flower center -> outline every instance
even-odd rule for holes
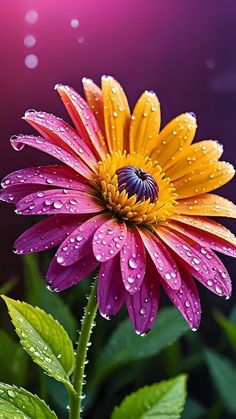
[[[125,189],[129,197],[136,195],[138,201],[141,201],[149,199],[152,204],[158,198],[158,194],[159,190],[157,183],[153,177],[149,173],[144,170],[134,166],[129,165],[121,168],[116,171],[117,176],[118,180],[118,188],[120,193]]]

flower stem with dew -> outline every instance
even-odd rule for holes
[[[97,309],[97,300],[96,296],[97,286],[97,280],[94,281],[91,292],[83,317],[79,340],[76,353],[75,365],[73,379],[73,385],[76,395],[71,394],[70,399],[70,407],[69,419],[80,419],[82,410],[81,405],[83,397],[82,391],[83,391],[84,374],[86,361],[87,350],[88,350],[91,333],[94,325],[94,320],[96,315]]]

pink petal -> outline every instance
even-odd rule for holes
[[[87,194],[83,192],[64,189],[51,189],[51,190],[34,193],[24,198],[18,203],[16,211],[18,214],[27,215],[52,214],[64,214],[73,213],[71,214],[94,213],[104,210],[100,203],[96,198],[91,195]]]
[[[115,315],[119,311],[125,300],[125,290],[122,281],[121,273],[120,268],[120,264],[119,255],[118,255],[108,261],[101,264],[98,281],[98,303],[100,314],[104,317],[108,319]]]
[[[141,285],[140,290],[133,295],[129,294],[126,303],[130,318],[135,330],[137,334],[145,335],[152,327],[156,319],[157,314],[159,306],[160,296],[160,287],[159,276],[155,266],[149,256],[147,259],[146,271],[144,279]]]
[[[201,307],[199,294],[194,280],[193,280],[191,275],[185,270],[179,266],[182,282],[180,289],[176,291],[170,288],[166,283],[167,282],[161,281],[162,285],[165,291],[168,296],[178,309],[193,330],[197,330],[199,326],[201,318]]]
[[[24,119],[36,129],[42,136],[51,140],[57,145],[61,146],[71,151],[76,153],[89,167],[96,165],[97,161],[94,155],[83,139],[80,138],[76,132],[71,126],[61,119],[54,116],[54,115],[43,112],[26,112]]]
[[[4,201],[9,203],[16,204],[25,197],[29,195],[38,191],[39,191],[39,185],[27,185],[21,184],[23,185],[16,185],[10,186],[4,189],[0,190],[0,200]],[[44,188],[45,189],[49,189],[49,186]]]
[[[76,284],[82,280],[96,269],[99,263],[93,256],[92,251],[83,258],[74,264],[67,267],[64,267],[57,263],[56,258],[53,258],[49,267],[46,278],[48,284],[51,290],[57,292],[62,291]]]
[[[132,294],[136,292],[140,287],[143,280],[145,274],[146,258],[146,254],[143,242],[136,228],[128,228],[127,233],[127,238],[125,243],[120,252],[121,259],[120,260],[122,277],[124,285],[126,290]]]
[[[77,172],[66,166],[58,166],[45,166],[33,167],[16,171],[6,176],[3,180],[1,184],[3,188],[5,188],[14,185],[30,184],[34,184],[52,186],[58,186],[60,187],[74,189],[82,191],[87,191],[90,187],[85,183],[85,179],[80,176]]]
[[[16,241],[14,245],[14,251],[19,254],[43,251],[53,247],[57,246],[80,224],[87,218],[83,215],[54,215],[39,222],[30,228],[21,235]]]
[[[125,222],[119,222],[115,219],[111,219],[102,225],[96,232],[93,238],[93,251],[96,258],[99,262],[104,262],[112,258],[120,251],[126,240],[127,234],[127,228]]]
[[[231,281],[226,269],[218,257],[212,252],[210,248],[207,248],[183,235],[174,232],[166,228],[159,228],[158,233],[165,242],[177,255],[181,262],[192,275],[200,281],[203,285],[216,294],[222,296],[224,295],[228,297],[231,295]]]
[[[182,233],[196,241],[219,252],[227,255],[232,257],[236,257],[236,245],[222,238],[217,236],[213,233],[209,232],[193,227],[189,226],[186,229],[186,225],[180,223],[172,222],[168,224],[174,229]]]
[[[63,266],[68,266],[74,263],[83,257],[91,251],[92,238],[95,232],[102,224],[107,221],[108,215],[104,214],[100,214],[88,220],[84,223],[79,225],[63,242],[58,250],[56,254],[57,262]]]
[[[60,145],[60,146],[56,145],[52,140],[46,139],[42,137],[37,137],[28,135],[22,136],[24,135],[20,136],[11,138],[11,144],[15,150],[19,151],[26,145],[30,146],[48,154],[61,161],[73,169],[87,179],[91,179],[92,173],[86,164],[80,159],[78,157],[75,153],[64,147]]]
[[[178,269],[177,265],[167,249],[158,238],[151,233],[146,230],[139,229],[142,239],[147,250],[151,258],[152,259],[157,270],[161,276],[168,284],[171,288],[175,289],[179,289],[181,284],[181,278]]]
[[[73,89],[67,86],[60,85],[56,85],[55,88],[59,93],[63,102],[77,129],[79,134],[86,142],[88,146],[93,146],[97,153],[101,157],[105,157],[105,154],[107,151],[104,139],[100,128],[97,121],[85,100]]]

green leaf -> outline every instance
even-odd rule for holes
[[[73,347],[68,335],[65,330],[53,317],[37,307],[34,307],[24,302],[16,301],[5,296],[3,298],[7,305],[10,316],[23,347],[36,363],[40,366],[52,377],[66,384],[69,384],[69,375],[72,373],[74,365],[74,356]]]
[[[57,417],[55,413],[49,409],[45,402],[40,399],[35,395],[34,395],[22,388],[16,388],[18,387],[7,385],[9,384],[0,383],[0,417],[4,417],[4,419],[11,419],[15,418],[20,419],[56,419]]]
[[[226,316],[225,316],[221,313],[216,313],[215,316],[216,320],[223,330],[228,338],[233,349],[236,353],[236,326],[228,320]]]
[[[186,376],[181,375],[176,378],[164,381],[150,386],[146,386],[131,394],[125,397],[120,406],[115,408],[110,419],[151,419],[179,419],[183,409],[186,397]]]
[[[216,388],[218,391],[219,395],[227,410],[236,415],[236,400],[235,396],[236,380],[236,365],[226,358],[218,355],[211,350],[207,350],[205,353],[206,361]]]
[[[104,349],[100,351],[100,355],[98,358],[97,369],[93,378],[93,385],[99,381],[112,370],[126,363],[149,357],[156,355],[169,345],[170,345],[183,335],[189,330],[188,325],[176,309],[168,307],[163,309],[159,313],[158,318],[151,332],[147,335],[143,337],[136,335],[132,328],[129,319],[124,320],[117,328],[108,341]]]
[[[37,256],[31,254],[29,255],[24,255],[24,262],[26,290],[26,301],[32,305],[36,305],[49,313],[64,326],[72,340],[74,341],[76,337],[76,332],[78,328],[77,321],[64,301],[59,295],[48,290],[44,281],[43,280],[38,268]]]
[[[23,349],[18,342],[16,342],[4,331],[0,329],[0,375],[2,380],[6,381],[10,384],[14,384],[18,386],[24,385],[26,380],[27,367],[27,363],[28,359],[26,354]]]

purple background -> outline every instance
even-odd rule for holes
[[[235,0],[207,0],[203,1],[175,0],[121,0],[117,1],[105,0],[10,0],[1,2],[0,10],[1,94],[0,131],[0,178],[14,170],[32,165],[47,164],[50,160],[46,155],[28,148],[18,154],[9,145],[9,137],[13,134],[34,132],[20,119],[26,109],[44,110],[68,118],[59,99],[53,89],[55,82],[65,82],[82,92],[80,79],[86,75],[98,82],[101,74],[111,74],[123,84],[132,106],[144,89],[151,89],[156,91],[161,101],[163,122],[184,111],[192,111],[197,114],[199,126],[196,139],[217,138],[224,146],[225,150],[223,158],[235,164],[236,141],[235,136],[236,108],[236,5]],[[16,274],[20,264],[20,258],[11,253],[11,247],[16,237],[32,223],[32,219],[15,215],[12,206],[3,203],[0,207],[1,278],[5,280]],[[27,54],[35,54],[39,60],[37,68],[30,69],[25,66],[24,59]],[[231,183],[222,189],[221,193],[232,199],[236,197],[235,182]],[[25,14],[31,10],[38,11],[38,20],[34,23],[26,23]],[[24,46],[24,38],[28,35],[36,36],[36,44],[31,48]],[[75,29],[71,25],[71,19],[78,19],[80,25]],[[233,226],[228,220],[225,224]],[[228,261],[228,267],[233,263]]]

